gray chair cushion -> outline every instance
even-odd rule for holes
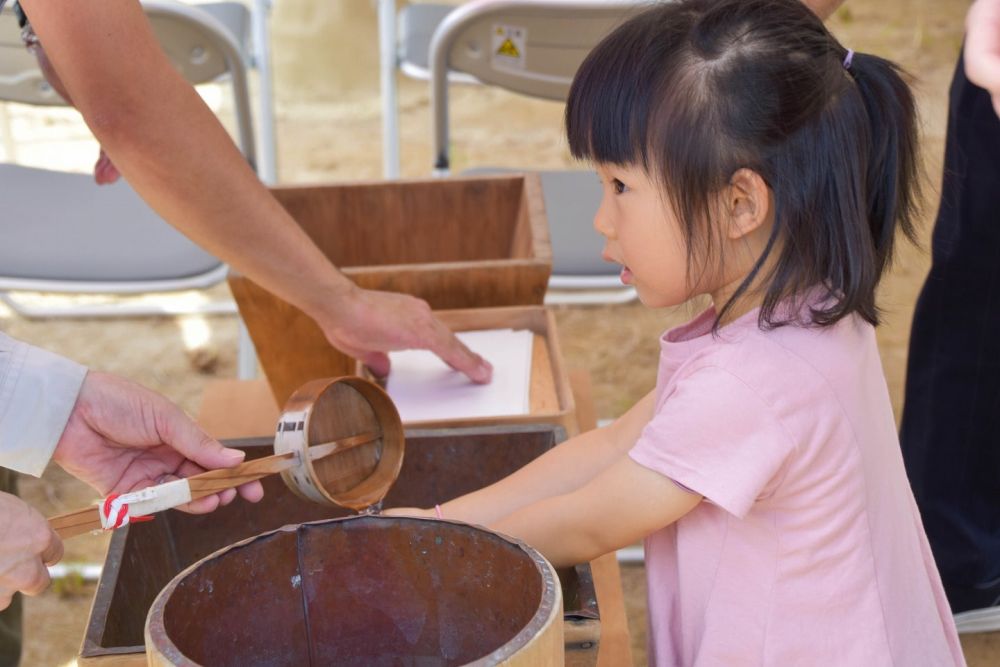
[[[553,255],[553,275],[574,276],[618,276],[621,270],[619,265],[606,262],[601,258],[604,243],[603,238],[593,227],[594,217],[599,207],[602,195],[600,182],[593,171],[538,171],[541,181]],[[523,172],[523,170],[489,167],[468,169],[465,174],[479,174]]]
[[[117,281],[134,282],[188,278],[205,273],[220,266],[220,261],[202,250],[156,215],[124,181],[108,186],[97,186],[90,175],[65,173],[0,163],[0,278],[41,279],[71,281]]]
[[[455,5],[443,5],[424,3],[406,5],[401,11],[399,17],[399,56],[401,61],[425,70],[429,68],[429,62],[428,58],[431,40],[436,29],[449,13],[455,9]]]

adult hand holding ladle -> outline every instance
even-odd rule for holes
[[[50,455],[65,469],[103,494],[130,492],[169,477],[192,475],[214,468],[230,468],[243,461],[244,452],[226,448],[205,433],[176,406],[162,396],[125,379],[103,373],[83,371],[86,375],[76,376],[77,366],[55,361],[53,357],[15,347],[10,355],[24,363],[24,359],[51,369],[50,375],[25,373],[18,390],[44,393],[53,404],[67,404],[68,416],[59,436],[50,438],[55,450],[41,451],[35,443],[52,425],[53,415],[40,415],[36,408],[8,415],[8,423],[18,423],[17,431],[32,434],[36,439],[25,440],[36,448],[30,452],[9,451],[10,460],[24,462],[32,458],[43,462],[35,474],[39,474]],[[17,590],[31,595],[40,593],[49,584],[48,566],[62,559],[62,540],[40,513],[15,496],[0,493],[0,609],[6,608]],[[184,508],[195,513],[207,512],[233,500],[238,490],[233,489],[207,495]],[[264,494],[258,481],[240,486],[238,493],[254,503]],[[75,401],[62,401],[66,391],[72,391]],[[43,407],[41,403],[28,403],[27,408]]]
[[[219,497],[218,503],[232,499],[234,487],[244,488],[266,475],[281,473],[293,490],[309,499],[361,509],[380,501],[397,476],[402,462],[403,446],[402,426],[392,401],[375,385],[360,378],[349,377],[332,380],[317,380],[306,384],[291,397],[278,424],[274,455],[226,468],[216,469],[152,486],[145,482],[153,479],[138,458],[126,466],[118,479],[143,478],[123,488],[141,490],[107,496],[100,504],[50,518],[49,523],[60,537],[68,537],[101,528],[112,529],[162,510],[175,507],[206,509],[197,504],[207,497]],[[193,470],[190,466],[181,466],[174,472],[182,474]]]

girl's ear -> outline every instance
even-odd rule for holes
[[[747,236],[765,224],[771,216],[771,203],[770,190],[760,175],[751,169],[741,168],[734,173],[730,181],[729,187],[725,190],[726,204],[730,213],[730,218],[727,235],[730,240],[737,240]]]

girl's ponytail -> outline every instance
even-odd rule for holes
[[[917,149],[917,124],[914,98],[900,71],[893,63],[877,56],[848,51],[844,61],[845,67],[857,86],[869,125],[868,139],[870,150],[862,183],[869,225],[875,252],[876,276],[881,277],[892,258],[894,236],[897,226],[911,241],[915,241],[914,222],[920,191]]]

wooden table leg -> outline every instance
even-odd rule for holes
[[[591,562],[591,568],[597,596],[601,622],[601,637],[599,646],[598,663],[599,667],[620,667],[632,665],[631,642],[628,628],[619,566],[615,553],[609,553]],[[576,416],[580,433],[596,428],[596,413],[593,405],[589,373],[573,369],[569,374],[576,405]]]

